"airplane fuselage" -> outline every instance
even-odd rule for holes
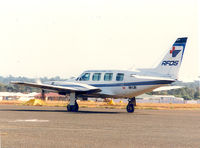
[[[149,79],[151,78],[137,78],[137,76],[136,72],[131,71],[113,70],[89,70],[84,72],[76,79],[71,80],[64,82],[51,82],[52,85],[67,87],[71,87],[79,89],[91,89],[91,87],[93,87],[101,89],[101,91],[95,93],[77,94],[78,97],[92,97],[105,98],[109,97],[114,98],[132,98],[136,96],[140,95],[144,93],[150,92],[154,89],[171,83],[175,81],[171,80],[166,80],[156,79],[156,77]]]

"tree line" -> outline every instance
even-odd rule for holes
[[[186,100],[196,99],[200,99],[200,81],[194,81],[196,82],[185,83],[181,82],[177,82],[173,85],[183,86],[183,88],[178,89],[174,89],[166,91],[152,92],[147,94],[154,95],[173,95],[177,97],[184,98]]]

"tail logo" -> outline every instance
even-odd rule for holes
[[[181,50],[175,50],[175,46],[174,45],[170,51],[170,54],[172,54],[172,57],[176,57],[179,53]]]

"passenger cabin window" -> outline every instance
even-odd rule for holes
[[[100,81],[101,77],[101,73],[94,73],[92,79],[94,81]]]
[[[90,78],[90,73],[85,73],[80,77],[79,81],[88,81]]]
[[[112,81],[113,73],[105,73],[104,77],[104,81]]]
[[[124,77],[124,74],[122,73],[118,73],[117,72],[116,81],[123,81]]]

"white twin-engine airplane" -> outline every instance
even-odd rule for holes
[[[165,86],[177,81],[178,72],[183,58],[184,50],[186,45],[187,37],[179,38],[175,41],[172,47],[167,53],[162,61],[158,64],[156,68],[148,69],[138,69],[138,72],[121,70],[89,70],[84,72],[76,79],[62,82],[58,81],[43,83],[15,82],[10,82],[13,84],[22,85],[39,88],[43,90],[51,90],[63,95],[70,95],[70,102],[67,106],[67,110],[70,112],[77,112],[79,108],[76,100],[79,98],[86,98],[90,97],[103,98],[128,98],[127,112],[131,113],[134,112],[134,107],[136,103],[135,101],[135,97],[144,93],[150,92],[159,87]]]

